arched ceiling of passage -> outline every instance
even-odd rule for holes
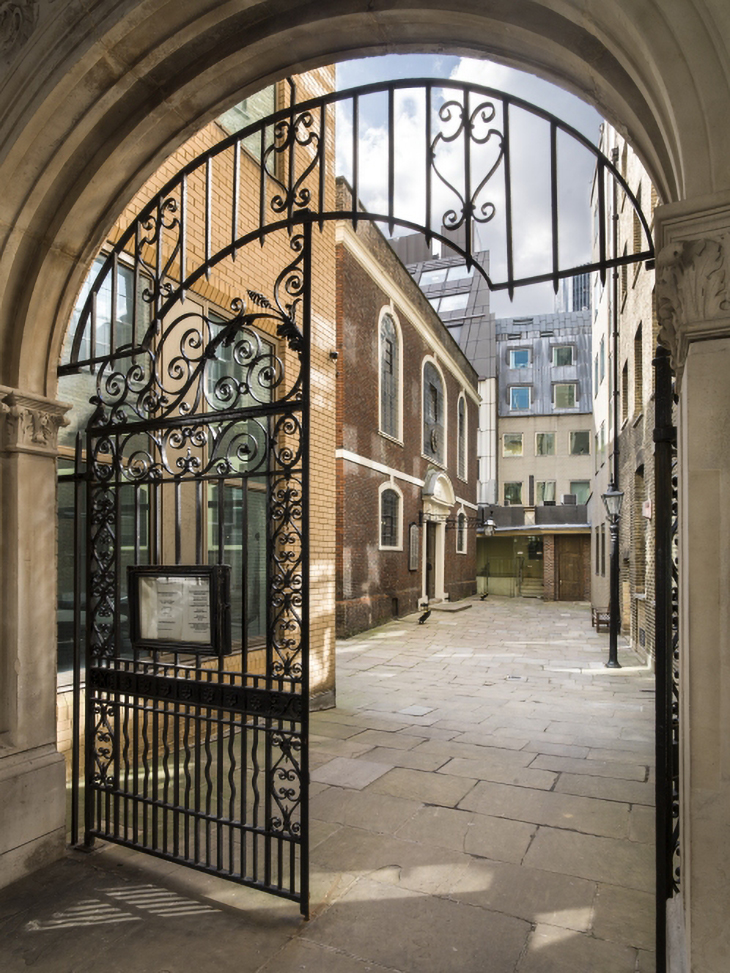
[[[28,40],[16,48],[6,42],[0,53],[5,58],[0,121],[0,176],[5,189],[0,207],[0,361],[0,381],[53,393],[53,369],[48,348],[53,320],[67,317],[84,271],[118,212],[166,156],[226,104],[284,74],[352,56],[405,49],[492,56],[536,73],[583,95],[612,120],[636,147],[665,201],[697,197],[730,187],[730,129],[725,123],[730,94],[730,6],[723,0],[480,0],[259,0],[186,0],[98,0],[94,3],[58,0],[26,6],[37,15]]]

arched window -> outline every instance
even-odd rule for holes
[[[466,441],[466,401],[463,393],[459,398],[457,410],[457,474],[462,480],[467,480]]]
[[[395,438],[399,438],[399,388],[400,352],[397,328],[391,314],[384,314],[381,319],[380,328],[380,429],[384,433]]]
[[[393,488],[385,488],[380,495],[380,548],[399,548],[400,530],[400,496]]]
[[[457,518],[457,543],[456,545],[457,553],[466,553],[466,517],[464,513],[460,512]]]
[[[444,464],[445,448],[445,411],[443,381],[437,368],[432,362],[428,361],[424,364],[423,377],[423,450],[425,454],[440,464]]]

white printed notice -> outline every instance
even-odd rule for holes
[[[185,643],[211,643],[210,597],[210,580],[206,577],[164,576],[139,576],[139,615],[141,639]]]

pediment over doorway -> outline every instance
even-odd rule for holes
[[[431,468],[427,472],[422,490],[422,500],[443,505],[450,508],[455,504],[455,494],[453,486],[449,477],[444,471]]]

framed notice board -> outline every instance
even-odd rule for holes
[[[128,592],[131,642],[137,649],[196,652],[209,655],[228,654],[231,650],[230,597],[230,565],[156,565],[152,566],[128,566]]]

